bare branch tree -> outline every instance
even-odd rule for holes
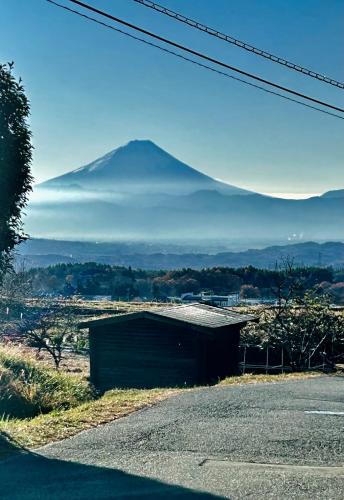
[[[32,347],[36,347],[38,351],[45,350],[53,359],[56,369],[59,369],[63,356],[64,351],[71,346],[78,331],[76,319],[73,306],[70,302],[60,300],[54,301],[45,298],[37,307],[28,308],[19,323],[18,328],[21,335],[26,343]]]

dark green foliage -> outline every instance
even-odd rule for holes
[[[32,153],[31,134],[27,122],[30,110],[29,104],[20,79],[18,83],[12,73],[13,63],[0,65],[0,190],[0,273],[9,263],[10,253],[14,246],[25,238],[23,231],[21,219],[21,213],[26,204],[31,187],[32,179],[30,168]]]
[[[300,294],[322,283],[331,287],[341,279],[343,273],[339,270],[335,271],[331,268],[299,267],[292,268],[287,281],[283,269],[277,268],[273,270],[259,269],[251,266],[240,268],[217,267],[198,270],[188,268],[172,271],[149,271],[94,263],[90,262],[82,264],[60,264],[46,268],[31,269],[27,274],[35,293],[61,293],[66,295],[70,294],[69,290],[82,295],[110,295],[115,299],[127,300],[139,296],[151,299],[163,299],[169,296],[177,296],[185,292],[211,291],[217,294],[225,294],[239,291],[242,286],[249,285],[255,289],[255,296],[276,298],[276,290],[281,287],[288,291],[288,280],[292,279],[297,284]]]
[[[152,280],[160,274],[157,272],[149,272],[127,268],[100,264],[90,262],[85,264],[61,264],[46,268],[32,269],[27,273],[32,283],[33,291],[37,293],[60,293],[64,295],[72,295],[71,290],[76,294],[87,295],[109,295],[116,299],[131,299],[138,295],[151,297]]]

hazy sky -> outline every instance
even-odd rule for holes
[[[194,66],[57,8],[43,0],[0,0],[0,61],[15,61],[16,74],[22,77],[31,101],[32,114],[31,121],[35,148],[33,172],[37,182],[78,167],[133,139],[150,139],[181,160],[208,174],[239,186],[263,192],[289,194],[319,193],[331,189],[344,187],[343,149],[344,122],[310,110]],[[160,0],[164,5],[259,47],[339,80],[344,81],[343,40],[344,0]],[[88,0],[93,4],[112,13],[246,70],[344,107],[343,91],[305,77],[178,23],[128,0]]]

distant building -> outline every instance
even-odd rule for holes
[[[226,295],[219,295],[211,294],[204,292],[199,293],[201,294],[195,294],[191,293],[185,293],[181,295],[180,299],[181,303],[187,304],[188,303],[192,303],[199,302],[206,303],[220,307],[227,307],[236,305],[239,301],[239,293],[234,293]]]
[[[198,302],[216,306],[221,307],[230,307],[238,305],[254,306],[263,304],[270,305],[276,305],[276,299],[266,298],[240,298],[239,292],[226,295],[219,295],[211,294],[206,292],[202,292],[199,294],[195,294],[192,292],[182,294],[180,297],[168,297],[169,301],[174,303],[178,303],[187,304]]]

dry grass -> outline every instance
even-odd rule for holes
[[[81,431],[96,427],[126,415],[144,407],[149,406],[177,392],[177,390],[165,389],[139,390],[133,389],[129,390],[111,390],[98,400],[88,402],[64,411],[56,411],[30,419],[0,420],[0,434],[6,435],[18,448],[33,448],[70,437]],[[4,440],[3,447],[0,439],[0,458],[8,456],[10,452]]]
[[[8,342],[7,344],[0,344],[0,350],[4,348],[7,350],[26,358],[34,363],[38,363],[42,367],[55,370],[55,365],[51,356],[44,350],[40,351],[36,348],[17,343],[17,344]],[[75,375],[83,377],[86,380],[89,375],[89,358],[88,354],[79,354],[69,351],[64,351],[59,372],[71,375]]]
[[[133,302],[109,300],[100,301],[94,300],[82,300],[78,299],[77,302],[71,301],[71,305],[81,308],[94,309],[95,311],[100,310],[104,310],[108,309],[112,311],[118,312],[127,311],[136,311],[152,307],[166,306],[166,303],[154,302]]]
[[[43,363],[39,363],[15,348],[0,347],[0,417],[7,418],[18,418],[33,417],[43,413],[49,413],[55,410],[68,409],[94,399],[94,393],[86,380],[79,375],[72,376],[49,368]]]
[[[294,380],[301,379],[312,378],[320,376],[320,374],[316,372],[291,372],[293,373],[275,374],[254,374],[248,373],[238,376],[228,377],[220,382],[219,382],[218,386],[238,385],[247,384],[270,383],[274,383],[284,381]]]
[[[76,312],[82,313],[82,319],[80,316],[80,323],[87,321],[99,319],[104,319],[116,315],[131,313],[159,307],[166,307],[167,303],[151,302],[133,302],[111,301],[88,301],[78,300],[73,306]]]

